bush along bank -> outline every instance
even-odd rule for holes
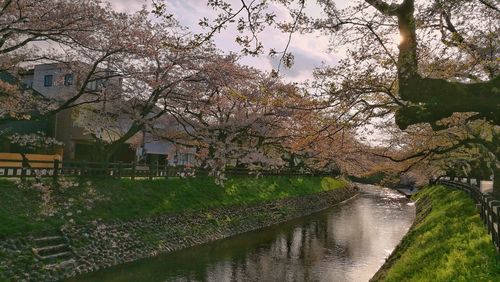
[[[57,232],[50,232],[41,236],[27,236],[0,240],[0,275],[3,279],[16,280],[53,281],[119,264],[231,236],[282,222],[319,211],[354,196],[357,192],[356,188],[332,179],[313,180],[320,185],[317,190],[306,193],[301,192],[293,196],[283,195],[279,199],[256,201],[243,201],[244,197],[237,187],[232,188],[232,195],[240,195],[240,204],[225,205],[221,201],[218,207],[195,209],[162,215],[146,216],[131,219],[93,220],[85,223],[67,224]],[[278,187],[271,185],[266,188],[270,194],[276,191]],[[298,179],[288,179],[288,183]],[[134,204],[142,205],[139,201]],[[272,196],[262,197],[266,199]]]
[[[500,281],[500,266],[496,252],[489,236],[476,210],[474,202],[463,192],[442,186],[426,187],[414,197],[417,209],[417,215],[415,222],[401,242],[396,248],[383,266],[373,277],[370,281]]]

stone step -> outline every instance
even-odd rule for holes
[[[59,263],[48,264],[44,266],[45,269],[49,269],[52,270],[64,268],[71,265],[75,264],[76,260],[72,258],[67,260],[66,260],[58,262]]]
[[[62,244],[47,246],[35,248],[33,248],[33,252],[36,254],[42,255],[44,256],[56,253],[60,253],[63,251],[69,251],[69,247],[67,244],[63,243]]]
[[[33,239],[34,242],[36,247],[43,247],[47,246],[56,245],[64,243],[66,243],[64,237],[60,236],[49,236],[45,237],[41,237]]]
[[[60,259],[69,258],[73,256],[72,252],[68,251],[64,252],[62,252],[45,256],[43,256],[39,255],[39,258],[43,260],[51,260]]]
[[[36,242],[45,241],[49,241],[59,239],[63,239],[63,237],[61,236],[44,236],[46,237],[42,237],[36,238],[33,240]]]

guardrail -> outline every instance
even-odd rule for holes
[[[440,180],[435,183],[448,186],[457,189],[461,190],[467,193],[475,202],[479,210],[480,216],[487,228],[488,232],[491,236],[493,243],[498,254],[500,255],[500,238],[499,234],[500,226],[500,201],[496,200],[492,195],[486,194],[481,193],[478,187],[464,183],[452,181],[444,180]]]
[[[162,177],[166,178],[171,177],[195,175],[208,175],[211,171],[205,168],[187,168],[183,166],[173,166],[154,164],[150,164],[115,162],[98,162],[76,161],[60,161],[56,159],[52,161],[42,160],[22,160],[0,159],[0,177],[52,177],[56,178],[59,176],[108,176],[120,178],[123,177],[128,177],[133,179],[137,177],[146,177],[151,178]],[[306,172],[287,170],[261,170],[259,171],[242,168],[227,168],[224,174],[231,175],[247,175],[251,174],[268,175],[284,175],[282,176],[307,175],[325,176],[333,174],[326,172]]]

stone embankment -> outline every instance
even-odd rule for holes
[[[295,198],[288,198],[266,203],[242,206],[235,206],[148,218],[125,221],[104,222],[96,221],[82,225],[71,225],[63,227],[59,234],[51,234],[42,236],[11,239],[0,241],[0,279],[20,281],[54,281],[128,262],[232,236],[283,222],[320,211],[355,196],[359,190],[354,185],[343,188]]]

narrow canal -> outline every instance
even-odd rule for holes
[[[413,204],[404,197],[388,189],[366,185],[362,187],[362,191],[359,196],[322,212],[282,224],[207,244],[102,270],[70,281],[211,281],[215,282],[240,281],[368,281],[383,263],[407,231],[414,219],[415,211]]]

